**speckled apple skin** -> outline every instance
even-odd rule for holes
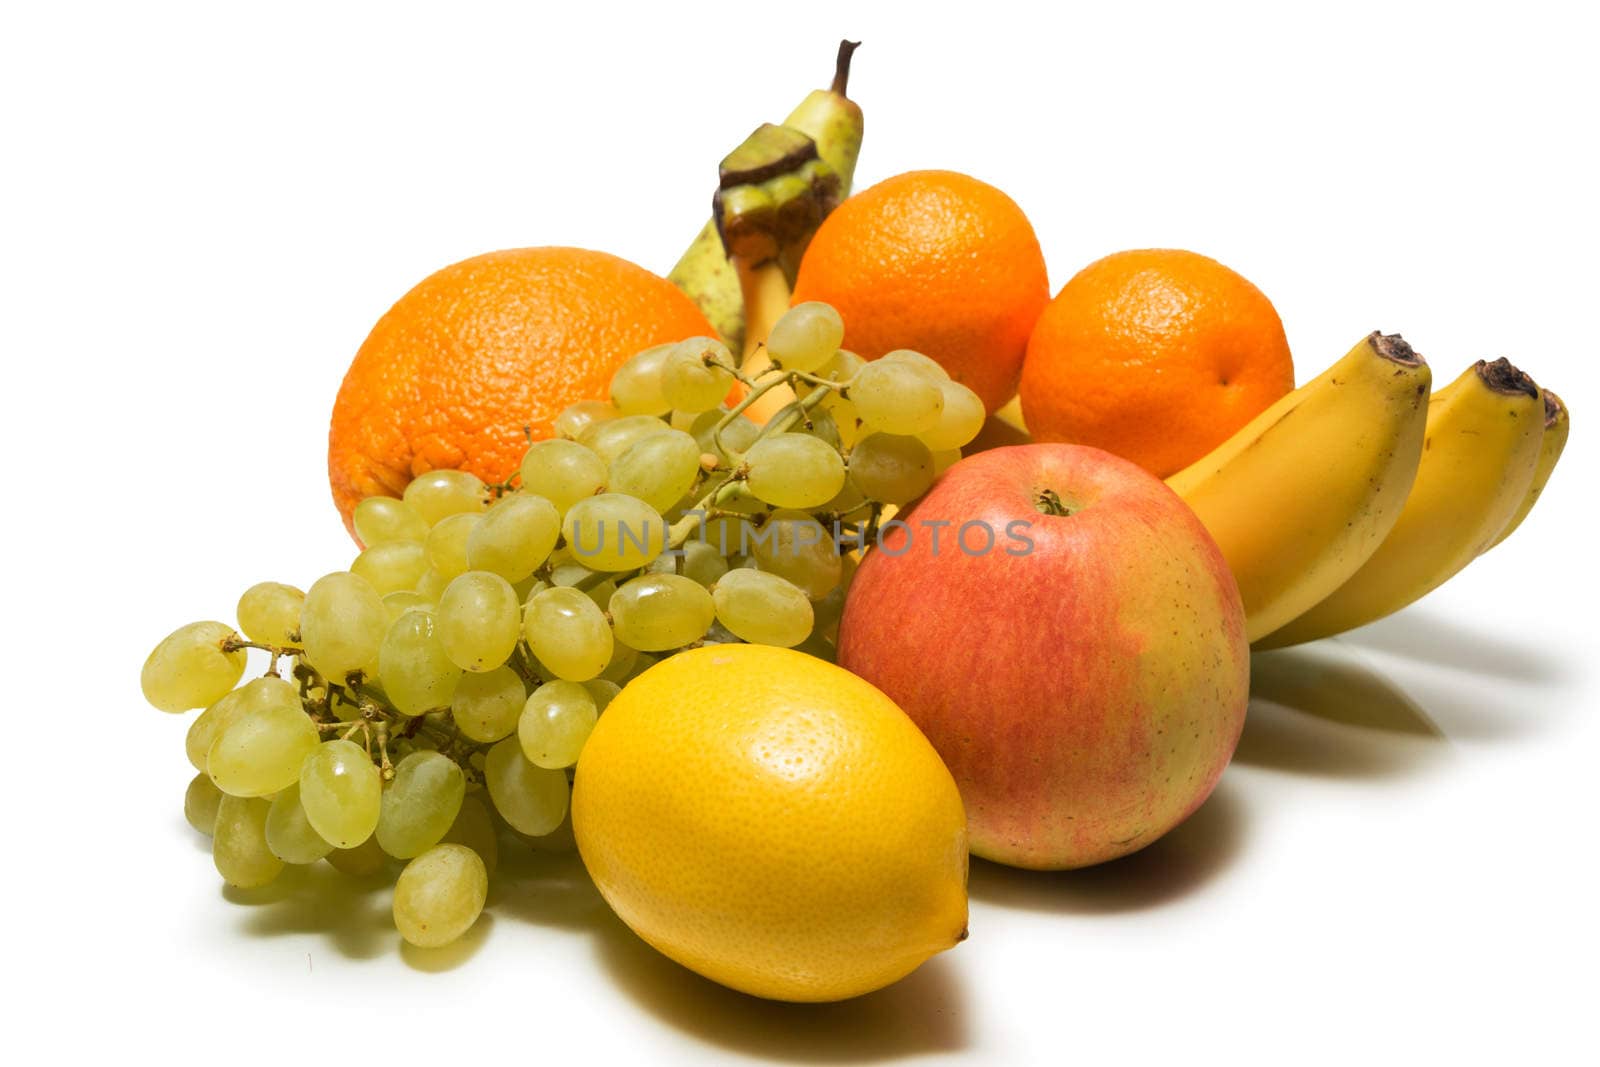
[[[1025,868],[1064,869],[1104,862],[1145,847],[1181,822],[1209,796],[1237,746],[1248,702],[1249,654],[1241,596],[1219,550],[1194,513],[1166,485],[1140,468],[1098,449],[1064,444],[1033,444],[984,451],[953,466],[884,540],[884,550],[868,552],[851,586],[839,631],[838,662],[886,692],[919,724],[954,774],[967,810],[972,852],[987,859]],[[996,531],[994,549],[977,555],[958,550],[953,535],[975,520]],[[1053,490],[1074,513],[1047,515],[1035,506],[1043,490]],[[1032,550],[1006,532],[1019,519]],[[977,550],[985,540],[976,527],[967,530],[967,546]],[[928,522],[946,522],[935,547]]]

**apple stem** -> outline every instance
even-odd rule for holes
[[[1043,514],[1061,517],[1068,517],[1074,513],[1074,509],[1067,505],[1055,491],[1050,489],[1038,490],[1035,500],[1035,508]]]

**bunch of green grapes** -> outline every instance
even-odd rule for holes
[[[443,945],[471,928],[482,908],[502,836],[547,837],[566,823],[572,770],[598,717],[624,684],[665,655],[704,643],[743,641],[793,647],[831,660],[844,594],[861,551],[871,545],[886,511],[921,496],[983,426],[980,399],[924,355],[900,350],[871,363],[839,348],[844,326],[833,307],[808,302],[782,316],[767,342],[773,368],[754,379],[741,373],[725,346],[704,337],[648,349],[622,364],[611,382],[611,402],[581,401],[556,416],[553,438],[531,443],[516,477],[494,486],[462,471],[436,470],[413,480],[400,498],[368,497],[352,516],[363,550],[346,570],[323,576],[305,591],[269,581],[246,590],[237,606],[238,628],[204,621],[177,629],[148,656],[141,681],[148,701],[169,713],[204,708],[187,733],[186,751],[197,772],[184,802],[189,822],[212,837],[216,867],[229,884],[266,885],[288,865],[326,861],[354,876],[376,875],[404,860],[395,888],[394,917],[401,934],[416,945]],[[782,387],[796,398],[761,426],[744,415],[759,398]],[[240,685],[252,647],[271,656],[267,673]]]

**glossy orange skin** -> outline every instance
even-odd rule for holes
[[[578,248],[538,247],[491,252],[453,264],[422,280],[381,318],[359,350],[339,390],[330,422],[328,464],[332,494],[348,529],[355,504],[368,495],[398,496],[414,476],[439,468],[463,469],[493,483],[515,472],[526,449],[525,426],[535,439],[549,437],[553,417],[574,400],[606,398],[612,373],[626,359],[648,346],[714,332],[692,301],[669,282],[620,257]]]
[[[1026,425],[1036,440],[1087,444],[1112,452],[1164,479],[1202,457],[1294,387],[1293,363],[1282,324],[1268,297],[1245,278],[1209,257],[1182,250],[1154,249],[1119,252],[1088,265],[1067,283],[1040,316],[1029,341],[1019,390]]]
[[[1028,337],[1049,296],[1045,264],[1036,235],[1022,210],[1005,193],[968,175],[947,171],[915,171],[895,176],[847,199],[826,219],[810,243],[798,272],[793,301],[819,300],[836,306],[845,321],[844,347],[872,360],[894,349],[911,348],[936,359],[955,380],[972,388],[992,413],[1015,395]]]

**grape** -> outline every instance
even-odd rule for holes
[[[493,742],[509,735],[515,729],[527,695],[521,678],[510,667],[502,667],[491,671],[464,675],[456,689],[452,707],[453,718],[461,733],[472,741],[483,743]]]
[[[935,476],[932,456],[926,445],[916,438],[885,433],[873,433],[862,439],[852,450],[848,465],[850,479],[868,499],[896,505],[904,505],[922,494],[931,486]]]
[[[606,462],[589,449],[572,440],[554,439],[533,443],[525,455],[521,467],[522,491],[547,499],[563,514],[577,500],[594,495],[605,488],[607,469]]]
[[[931,429],[937,425],[943,406],[943,393],[938,383],[921,370],[902,362],[885,362],[881,360],[867,365],[860,370],[848,389],[848,398],[855,406],[860,417],[875,429],[894,434],[914,434]]]
[[[487,894],[487,873],[485,865],[475,851],[463,845],[445,844],[433,847],[408,863],[399,876],[393,898],[393,914],[396,927],[407,942],[423,948],[436,948],[453,942],[471,928],[481,913]]]
[[[418,751],[405,756],[395,767],[393,780],[383,792],[376,832],[378,843],[387,854],[402,859],[413,858],[435,845],[455,822],[465,791],[465,778],[459,765],[447,756],[433,751]]]
[[[841,391],[835,390],[828,393],[817,406],[833,419],[843,438],[849,437],[848,431],[853,428],[858,417],[856,406]],[[867,361],[851,351],[839,350],[831,360],[815,373],[822,378],[843,383],[851,381]]]
[[[879,361],[892,364],[897,363],[908,366],[917,371],[930,381],[941,382],[950,380],[949,374],[938,361],[920,352],[908,349],[899,349],[888,352]]]
[[[386,594],[380,599],[389,615],[391,622],[407,612],[416,609],[434,611],[437,606],[436,602],[414,591],[404,590]]]
[[[588,583],[580,590],[604,612],[616,587],[614,581],[608,578],[597,583],[592,580],[602,576],[604,572],[594,571],[575,563],[567,563],[555,569],[551,574],[552,584],[557,587],[576,587],[581,583]]]
[[[251,681],[228,693],[208,707],[191,723],[185,741],[186,753],[191,764],[199,771],[205,771],[207,755],[215,738],[239,718],[259,708],[274,704],[299,705],[298,693],[294,686],[276,675],[269,675]]]
[[[959,448],[935,451],[931,453],[934,474],[936,478],[962,459],[962,454]]]
[[[447,582],[457,577],[469,569],[467,547],[470,534],[483,519],[483,515],[478,513],[462,513],[446,517],[434,526],[428,536],[426,543],[427,562],[432,571]]]
[[[813,632],[831,639],[835,636],[846,598],[847,579],[841,581],[840,585],[812,604],[813,612]],[[846,572],[850,570],[847,562]],[[845,557],[847,561],[851,558]]]
[[[513,829],[528,836],[544,836],[560,826],[568,808],[570,789],[565,772],[536,767],[526,759],[518,737],[507,737],[490,749],[484,765],[484,772],[488,790],[498,812]]]
[[[783,369],[810,372],[817,370],[829,362],[837,351],[844,335],[844,324],[837,310],[825,303],[812,301],[795,305],[780,317],[771,329],[766,345],[770,358]]]
[[[219,803],[213,834],[213,858],[217,869],[227,883],[242,888],[255,888],[270,883],[283,870],[284,862],[271,852],[266,839],[266,823],[270,807],[266,800],[225,795]]]
[[[517,734],[524,756],[537,767],[556,770],[576,764],[580,752],[595,724],[598,712],[594,699],[584,685],[576,682],[558,680],[542,685],[529,696],[519,719]]]
[[[523,631],[531,649],[540,662],[559,678],[574,681],[583,681],[594,677],[607,667],[613,656],[613,634],[603,612],[589,597],[579,590],[558,586],[538,593],[528,602]]]
[[[664,363],[674,349],[674,344],[662,344],[644,350],[627,359],[614,373],[610,385],[612,405],[625,416],[632,415],[660,416],[666,414],[672,406],[664,397],[662,375]]]
[[[779,575],[748,569],[729,571],[714,587],[713,596],[717,620],[736,636],[751,643],[790,647],[800,643],[811,633],[814,621],[812,604],[803,591]]]
[[[983,402],[971,389],[954,381],[941,381],[940,386],[943,397],[943,407],[937,423],[931,428],[915,435],[932,451],[937,452],[950,449],[958,449],[973,440],[981,430],[987,415]]]
[[[369,547],[359,554],[350,567],[350,572],[367,580],[380,596],[403,590],[411,590],[427,568],[428,562],[422,541],[391,541]]]
[[[308,592],[301,616],[302,647],[311,666],[326,678],[342,682],[351,672],[373,673],[376,669],[378,649],[389,626],[389,618],[380,596],[367,580],[349,572],[335,572],[317,580]]]
[[[661,651],[683,647],[702,637],[713,620],[715,611],[710,593],[703,586],[689,578],[674,574],[651,574],[638,577],[623,584],[612,598],[609,606],[617,638],[632,648],[644,651]]]
[[[679,551],[682,555],[664,554],[653,561],[646,569],[646,573],[667,574],[681,574],[708,588],[728,570],[727,564],[716,547],[702,540],[692,540],[685,543]]]
[[[611,404],[603,401],[585,400],[573,403],[557,414],[552,423],[552,432],[557,438],[578,439],[584,431],[599,423],[613,420],[621,415]]]
[[[218,809],[223,795],[203,771],[194,777],[187,788],[184,800],[184,817],[194,829],[208,836],[213,834]]]
[[[699,413],[717,408],[729,394],[734,378],[727,368],[736,365],[733,356],[721,342],[710,338],[696,337],[679,343],[663,363],[662,394],[672,408],[682,412]],[[707,359],[722,365],[709,365]]]
[[[488,671],[507,663],[520,637],[520,605],[510,584],[498,575],[480,571],[468,571],[451,582],[441,599],[436,617],[437,635],[451,661],[467,671]]]
[[[753,542],[756,531],[754,526],[748,519],[734,515],[719,515],[704,519],[700,533],[700,540],[714,548],[724,557],[742,555]]]
[[[240,716],[216,737],[206,756],[206,771],[220,790],[232,796],[257,797],[277,792],[298,780],[301,765],[308,754],[318,747],[320,740],[317,728],[296,700],[291,703],[272,703]]]
[[[298,784],[291,784],[278,793],[271,801],[265,827],[265,835],[268,846],[272,853],[284,862],[292,864],[310,864],[332,852],[333,846],[319,835],[310,823],[300,800]]]
[[[146,700],[160,710],[175,713],[210,705],[232,690],[243,673],[247,658],[243,649],[225,653],[222,644],[235,635],[232,628],[223,623],[207,621],[185,625],[164,638],[148,656],[141,671],[141,686]]]
[[[611,421],[594,425],[580,437],[579,442],[593,451],[609,466],[631,445],[652,435],[671,431],[669,424],[653,416],[633,415],[621,417]]]
[[[421,541],[426,537],[429,525],[417,510],[403,500],[382,496],[372,496],[361,500],[356,506],[352,516],[355,533],[361,544],[368,548],[393,541]]]
[[[487,506],[488,490],[481,480],[468,472],[453,470],[436,470],[418,476],[408,484],[403,493],[403,501],[412,507],[428,525],[432,526],[452,514],[481,512]]]
[[[619,685],[630,677],[635,671],[642,654],[619,641],[614,641],[612,654],[605,667],[595,680],[608,681]],[[653,661],[654,657],[643,657]]]
[[[611,491],[640,499],[659,512],[667,512],[694,487],[701,470],[701,450],[694,438],[683,431],[669,430],[663,434],[653,435],[632,445],[611,464],[609,483]]]
[[[612,700],[620,693],[621,687],[618,683],[602,678],[598,678],[581,683],[595,704],[597,714],[603,712]]]
[[[645,566],[665,549],[668,533],[666,524],[657,511],[642,501],[617,493],[609,492],[575,503],[565,517],[565,534],[576,559],[591,570],[609,572],[631,570]]]
[[[498,836],[492,816],[482,800],[477,795],[467,795],[463,800],[462,805],[455,821],[440,843],[461,845],[470,848],[479,856],[489,876],[493,876],[498,864]]]
[[[750,553],[760,570],[780,576],[797,586],[811,599],[821,597],[838,584],[842,570],[841,559],[830,531],[810,517],[798,512],[778,512],[751,538]]]
[[[293,645],[293,635],[298,631],[300,614],[305,598],[304,592],[292,586],[274,582],[261,582],[247,589],[238,602],[236,613],[241,630],[251,641],[276,646]]]
[[[833,417],[828,412],[811,409],[803,414],[802,418],[789,433],[800,434],[820,440],[836,452],[842,447],[842,438]]]
[[[773,506],[787,508],[811,508],[824,504],[840,491],[846,480],[845,466],[836,450],[819,438],[799,433],[783,433],[757,441],[746,454],[748,487],[759,499]]]
[[[418,581],[414,589],[417,594],[435,605],[442,596],[451,579],[430,567]]]
[[[380,648],[378,663],[378,681],[396,710],[407,716],[416,716],[430,710],[448,707],[463,671],[448,655],[438,635],[434,614],[423,610],[413,610],[406,613],[391,625]]]
[[[512,584],[526,579],[546,560],[560,536],[561,517],[555,506],[545,498],[525,491],[505,496],[491,507],[469,533],[466,543],[466,562],[472,569],[497,574]]]
[[[361,746],[349,740],[333,740],[321,744],[306,757],[301,766],[298,782],[299,798],[310,824],[320,836],[341,850],[353,850],[372,836],[378,824],[383,793],[381,773]]]
[[[742,416],[733,418],[722,430],[720,437],[722,447],[718,447],[715,429],[727,413],[719,409],[707,412],[693,423],[690,431],[703,452],[717,456],[729,463],[735,456],[740,455],[755,442],[761,431],[761,427],[751,420]]]
[[[334,849],[326,858],[328,863],[347,877],[364,880],[382,873],[389,859],[371,836],[360,844],[350,849]]]

